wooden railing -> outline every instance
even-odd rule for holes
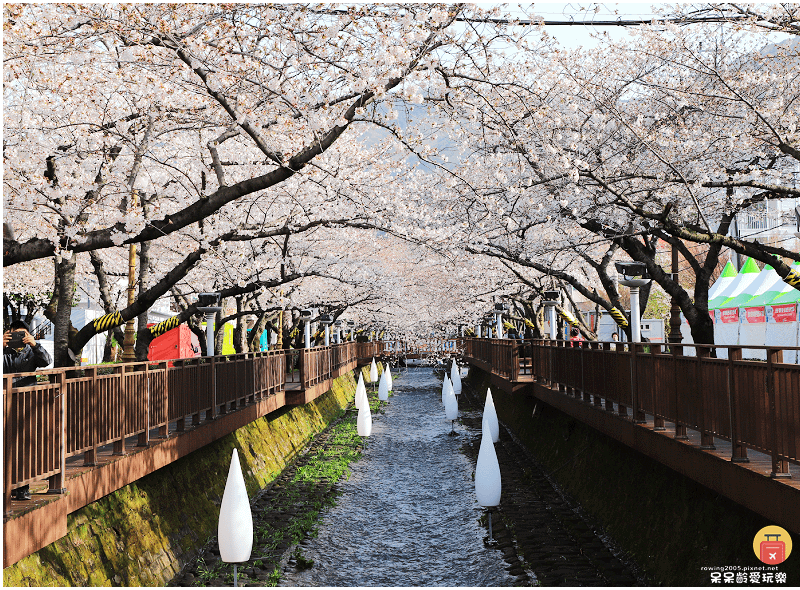
[[[376,341],[372,342],[356,342],[357,350],[356,354],[358,359],[367,359],[373,357],[379,357],[384,354],[387,350],[386,342],[382,341]]]
[[[668,349],[666,345],[653,343],[637,344],[606,342],[525,341],[486,339],[467,339],[465,356],[491,365],[492,372],[509,381],[537,381],[607,411],[614,411],[637,422],[644,421],[646,414],[653,416],[655,429],[663,429],[665,421],[674,422],[676,437],[685,437],[687,427],[700,433],[702,446],[712,447],[715,438],[731,441],[733,461],[746,461],[749,448],[772,456],[772,476],[779,477],[788,473],[788,462],[800,464],[800,366],[782,362],[782,350],[799,350],[792,348],[693,345],[697,356],[684,356],[680,344]],[[766,350],[766,362],[741,359],[743,348]],[[727,359],[712,357],[721,347],[728,350]]]
[[[304,350],[283,350],[157,362],[146,362],[57,369],[3,376],[4,428],[4,501],[6,505],[12,489],[46,478],[51,492],[63,492],[66,459],[83,453],[86,465],[94,464],[98,447],[113,444],[114,454],[125,454],[125,438],[137,436],[138,445],[147,446],[152,431],[158,429],[160,435],[167,435],[169,427],[178,432],[185,430],[188,422],[195,425],[284,391],[293,368],[302,388],[307,389],[337,375],[339,370],[368,354],[381,355],[382,343],[350,343]],[[38,374],[40,380],[35,386],[13,388],[13,378]]]
[[[452,338],[450,339],[420,339],[407,343],[406,348],[407,352],[417,354],[448,353],[459,353],[463,348],[464,342],[464,338]]]

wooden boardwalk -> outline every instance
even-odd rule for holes
[[[102,368],[110,372],[100,375],[97,367],[43,371],[51,380],[30,387],[12,388],[12,375],[4,375],[4,561],[5,567],[66,535],[69,514],[282,407],[306,404],[330,390],[334,379],[383,354],[383,342],[341,344],[330,347],[185,360],[173,363],[136,363]],[[11,498],[11,490],[23,484],[30,484],[31,500],[18,501]]]
[[[636,351],[611,350],[592,342],[593,348],[573,348],[567,343],[522,343],[490,340],[468,341],[465,361],[489,373],[492,385],[515,397],[530,395],[796,533],[800,533],[800,466],[796,457],[800,441],[800,367],[778,363],[737,362],[735,349],[727,360],[664,354],[660,349],[642,354]],[[671,362],[673,372],[685,372],[688,379],[669,372]],[[747,372],[755,372],[761,379],[750,379]],[[636,374],[645,384],[637,388]],[[676,416],[687,418],[685,422],[678,420],[676,437]],[[637,407],[637,419],[634,423],[632,408]]]

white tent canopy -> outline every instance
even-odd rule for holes
[[[741,294],[747,292],[752,296],[750,292],[746,291],[759,275],[760,271],[754,260],[750,257],[744,265],[739,273],[724,290],[713,299],[709,301],[709,309],[715,309],[715,323],[714,336],[715,344],[728,345],[735,345],[739,343],[739,307],[726,307],[727,302]],[[727,359],[727,351],[723,349],[718,351],[718,357]]]
[[[750,301],[758,300],[760,295],[775,289],[775,285],[783,283],[781,278],[771,266],[766,266],[758,276],[743,293],[729,301],[725,305],[736,305],[739,309],[739,344],[759,346],[764,345],[766,333],[766,313],[764,305],[749,305]],[[766,352],[762,350],[750,350],[744,352],[748,358],[759,358],[766,361]]]

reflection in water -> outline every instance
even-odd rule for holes
[[[362,458],[351,466],[351,477],[339,484],[342,493],[336,506],[322,515],[318,536],[303,547],[303,555],[315,562],[311,570],[284,572],[280,586],[509,586],[516,580],[505,571],[501,553],[485,548],[482,540],[487,532],[477,523],[482,510],[475,500],[472,463],[458,450],[467,435],[463,428],[456,427],[457,436],[447,436],[451,428],[441,403],[441,383],[428,367],[403,370],[402,378],[394,381],[395,395],[390,398],[385,415],[374,416],[373,429]]]

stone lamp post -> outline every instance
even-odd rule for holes
[[[556,306],[558,302],[560,294],[559,290],[549,290],[543,292],[543,301],[548,315],[549,329],[549,336],[551,340],[555,340],[557,327],[556,322]]]
[[[621,285],[629,287],[630,291],[631,313],[631,324],[632,342],[641,342],[641,327],[640,316],[639,293],[640,287],[647,285],[651,280],[646,270],[646,264],[639,262],[615,262],[617,272],[624,277],[619,282]]]
[[[198,304],[197,311],[204,313],[206,322],[207,352],[207,356],[214,356],[215,351],[214,344],[214,338],[213,321],[216,314],[223,309],[219,306],[221,293],[200,293],[198,296]]]

